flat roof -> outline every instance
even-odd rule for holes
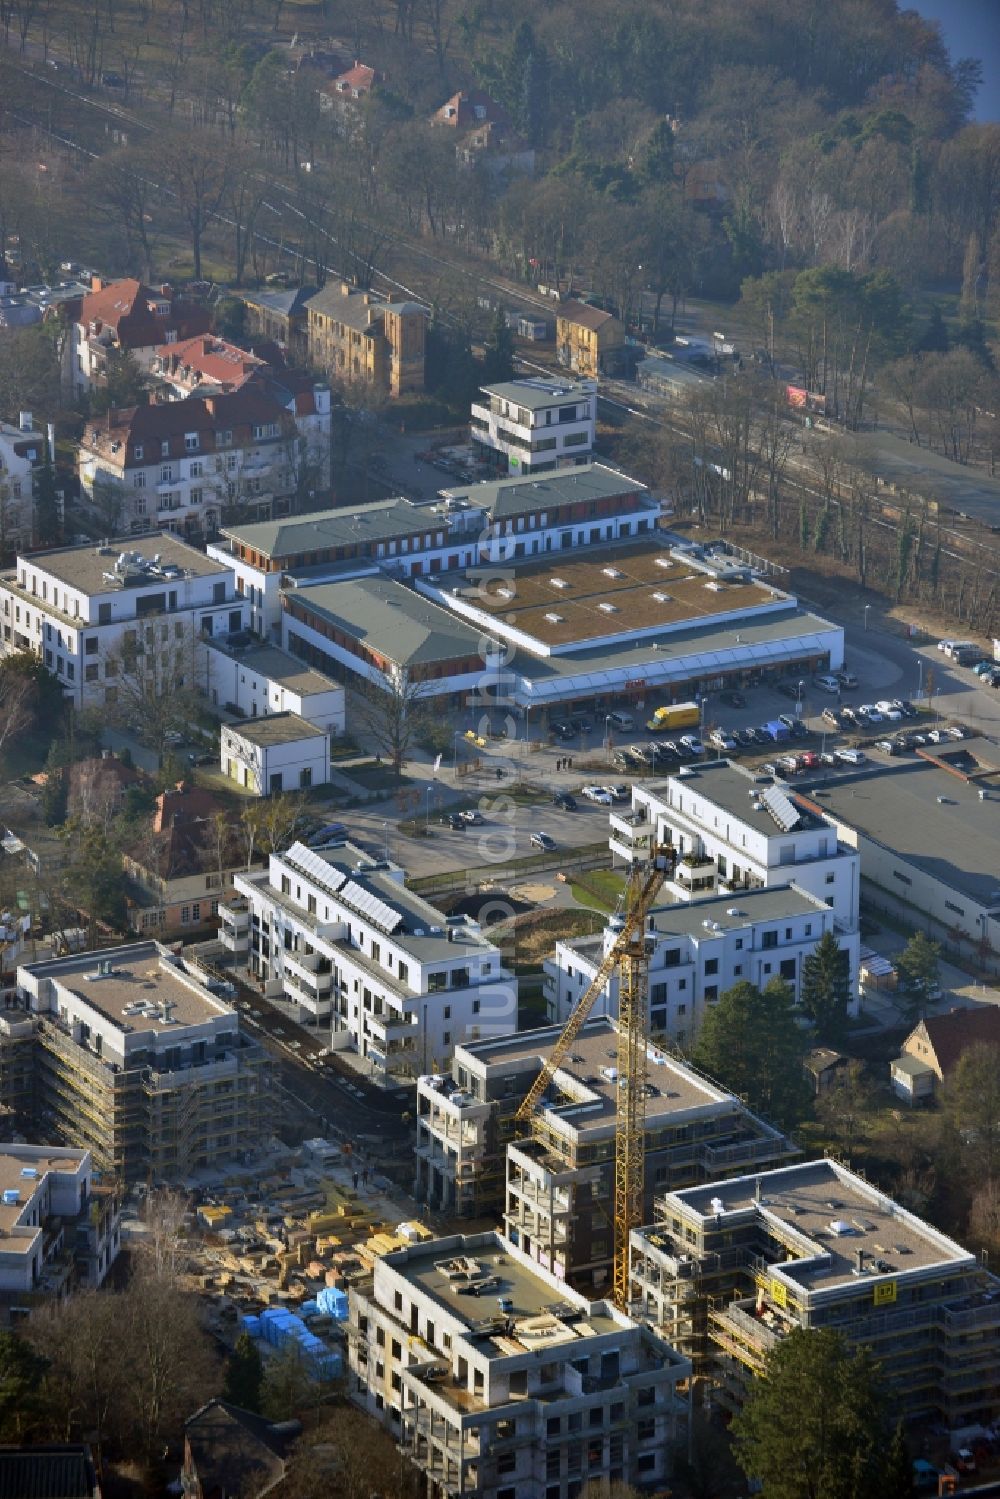
[[[675,1199],[705,1220],[718,1214],[753,1212],[779,1229],[782,1246],[795,1257],[778,1263],[770,1269],[809,1290],[824,1290],[877,1278],[877,1274],[855,1275],[858,1250],[864,1250],[866,1266],[880,1260],[890,1268],[878,1273],[890,1278],[905,1272],[955,1264],[976,1265],[975,1256],[835,1161],[825,1159],[713,1183],[668,1194],[665,1202]],[[789,1241],[802,1237],[801,1246]]]
[[[613,1122],[616,1106],[617,1025],[604,1015],[587,1021],[554,1077],[564,1096],[559,1102],[544,1104],[544,1113],[556,1114],[580,1133]],[[665,1120],[695,1110],[734,1107],[736,1099],[650,1043],[648,1050],[647,1081],[656,1090],[646,1101],[647,1124]],[[561,1025],[488,1041],[467,1042],[456,1050],[490,1068],[523,1070],[526,1079],[540,1071],[562,1031]],[[596,938],[595,947],[602,948],[601,938]]]
[[[1000,528],[1000,480],[887,432],[881,431],[853,439],[851,460],[869,472],[905,491],[933,500],[941,507],[978,521],[992,529]]]
[[[28,973],[49,978],[110,1019],[123,1031],[177,1034],[184,1025],[199,1025],[224,1015],[237,1020],[231,1007],[213,994],[194,976],[172,961],[156,943],[138,943],[114,949],[74,955],[38,964],[23,965]],[[97,966],[102,960],[111,965],[111,973],[100,974]],[[158,1006],[168,1005],[171,1019],[165,1019]]]
[[[828,780],[813,779],[797,788],[797,794],[808,798],[823,813],[847,825],[890,850],[929,877],[985,907],[1000,910],[1000,783],[995,779],[966,780],[922,757],[862,768],[850,774]],[[993,786],[993,794],[981,801],[979,791]]]
[[[449,925],[448,917],[392,875],[398,866],[385,866],[378,860],[365,860],[366,867],[359,868],[358,849],[347,842],[320,849],[310,849],[298,841],[278,857],[331,894],[331,899],[356,910],[378,928],[380,906],[387,909],[390,922],[393,915],[402,918],[392,927],[391,940],[412,953],[417,961],[427,962],[498,951],[477,926],[463,922]],[[267,872],[245,877],[259,884],[267,882]],[[363,964],[363,955],[352,947],[351,960]],[[290,906],[300,917],[303,913],[299,906]]]
[[[482,632],[405,584],[381,577],[368,577],[300,588],[288,597],[289,603],[298,603],[373,651],[402,666],[476,657],[480,655]]]
[[[707,799],[737,821],[770,838],[786,838],[804,831],[814,831],[823,825],[822,819],[806,808],[794,803],[800,821],[790,830],[781,827],[762,799],[758,800],[750,794],[755,788],[762,794],[774,787],[791,801],[787,784],[764,772],[756,772],[734,761],[722,758],[684,767],[683,774],[673,774],[661,782],[646,782],[639,790],[665,801],[670,790],[676,798],[690,791]],[[775,753],[781,753],[781,746],[774,746]]]
[[[685,683],[696,677],[778,664],[829,652],[831,633],[842,635],[841,628],[792,604],[784,611],[750,617],[722,625],[708,623],[675,631],[661,640],[629,640],[543,657],[516,655],[509,669],[520,677],[535,700],[555,699],[567,689],[561,679],[572,678],[575,694],[600,693],[608,686],[612,673],[629,681],[643,680],[650,698],[673,683]]]
[[[307,739],[326,738],[327,731],[307,721],[294,713],[287,711],[239,721],[225,726],[230,733],[260,747],[269,747],[297,742]]]
[[[356,506],[343,506],[302,516],[270,521],[230,525],[219,528],[223,536],[267,557],[276,559],[362,543],[371,543],[440,528],[440,521],[424,507],[417,506],[403,496]]]
[[[600,500],[625,494],[644,495],[648,488],[636,479],[600,463],[589,463],[569,469],[559,470],[532,478],[509,478],[483,481],[467,486],[444,488],[440,492],[444,497],[465,500],[471,505],[485,508],[495,521],[532,511],[569,504]]]
[[[591,1302],[523,1261],[499,1232],[433,1241],[387,1256],[388,1262],[406,1281],[433,1299],[475,1337],[477,1326],[499,1313],[499,1298],[508,1298],[513,1305],[505,1315],[514,1325],[509,1331],[482,1339],[481,1347],[493,1357],[523,1355],[541,1344],[526,1333],[523,1342],[518,1335],[518,1323],[550,1313],[562,1324],[556,1336],[545,1339],[545,1347],[558,1340],[569,1344],[590,1336],[619,1332],[632,1324],[615,1316],[604,1301]],[[470,1281],[458,1271],[462,1259],[498,1282],[486,1295],[472,1296],[459,1289]],[[558,1316],[558,1308],[571,1312],[566,1320]]]
[[[783,918],[829,911],[823,901],[790,883],[720,896],[714,896],[655,907],[650,913],[655,931],[662,936],[688,936],[704,940],[725,931],[740,929],[749,922],[779,921]]]
[[[473,603],[478,610],[552,647],[691,621],[695,625],[727,613],[756,610],[777,600],[789,601],[789,595],[769,585],[752,582],[722,582],[686,560],[671,556],[669,544],[641,541],[581,551],[549,554],[541,561],[519,566],[511,579],[486,588],[466,583],[457,584],[460,596]],[[455,583],[449,574],[441,586]]]
[[[211,648],[230,658],[238,665],[303,696],[307,696],[337,689],[339,684],[278,647],[269,645],[256,645],[237,649],[222,641],[208,641]]]
[[[0,1254],[31,1253],[39,1230],[12,1237],[11,1230],[17,1227],[28,1228],[32,1226],[20,1223],[27,1204],[42,1179],[50,1172],[77,1172],[88,1153],[84,1148],[50,1156],[40,1153],[24,1154],[8,1147],[0,1146],[0,1193],[15,1190],[19,1193],[19,1201],[15,1203],[0,1203],[0,1232],[3,1236]],[[34,1175],[25,1177],[24,1170],[33,1171]]]
[[[167,532],[159,532],[147,535],[116,538],[101,546],[91,544],[34,553],[19,559],[18,573],[22,565],[30,566],[87,595],[99,595],[123,591],[122,582],[108,582],[104,575],[114,572],[116,560],[124,552],[138,554],[150,565],[157,556],[162,566],[175,566],[198,577],[211,576],[226,571],[226,565]],[[131,588],[159,586],[165,588],[176,586],[177,580],[150,573],[124,586]]]
[[[480,390],[487,395],[516,404],[532,411],[545,409],[565,400],[589,398],[596,393],[596,380],[588,383],[555,377],[547,378],[537,377],[523,380],[504,381],[481,386]]]

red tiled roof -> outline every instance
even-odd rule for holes
[[[160,832],[179,824],[188,823],[203,819],[211,819],[224,810],[222,803],[210,792],[199,788],[184,789],[179,785],[177,789],[162,792],[157,798],[153,821],[153,831]]]
[[[942,1075],[947,1076],[970,1046],[983,1043],[1000,1046],[1000,1008],[988,1004],[973,1008],[955,1009],[946,1014],[927,1018],[922,1022]]]
[[[152,347],[167,341],[168,331],[185,337],[209,330],[211,322],[209,309],[176,301],[169,289],[157,291],[132,278],[123,278],[88,294],[82,298],[79,321],[86,327],[96,324],[112,328],[121,347],[136,348]],[[151,304],[165,304],[169,307],[165,316],[151,310]]]
[[[509,123],[507,111],[483,90],[458,91],[435,112],[434,119],[459,129],[472,125],[487,123],[505,125]],[[455,111],[451,115],[447,114],[448,109]]]
[[[230,343],[213,335],[201,334],[192,338],[157,346],[155,353],[161,364],[163,373],[168,376],[178,375],[192,383],[197,383],[195,377],[231,390],[239,388],[258,370],[264,367],[264,361]]]
[[[342,92],[366,92],[370,91],[376,79],[376,72],[374,68],[356,61],[352,67],[341,74],[335,80],[335,87]]]

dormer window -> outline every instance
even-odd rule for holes
[[[163,440],[161,443],[161,457],[165,458],[170,456],[170,445],[168,440]]]
[[[187,433],[185,436],[185,445],[186,451],[190,452],[197,451],[199,447],[199,437],[197,433]]]
[[[136,444],[133,449],[133,459],[138,462],[143,460],[144,454],[144,447],[140,444]]]

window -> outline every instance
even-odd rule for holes
[[[191,910],[189,906],[185,905],[181,909],[180,919],[182,924],[189,924],[191,917]]]
[[[311,767],[306,767],[300,770],[299,781],[300,789],[311,787],[312,783],[312,771]]]
[[[85,668],[85,679],[87,682],[98,680],[99,676],[99,663],[87,664]]]
[[[98,646],[99,642],[97,637],[86,637],[84,644],[84,654],[89,655],[96,655],[98,652]]]
[[[197,451],[199,447],[199,437],[197,433],[185,433],[185,449],[190,452]]]
[[[964,909],[951,901],[945,900],[944,904],[946,908],[954,913],[964,917],[965,913]]]
[[[796,960],[794,958],[781,961],[779,968],[779,973],[781,978],[790,982],[794,982],[796,975]]]
[[[200,903],[194,903],[191,908],[192,917],[192,921],[196,923],[200,921],[201,917],[201,910]]]
[[[134,479],[134,487],[137,489],[143,489],[146,485],[146,475],[144,471],[135,472]]]
[[[98,623],[107,623],[111,621],[112,613],[112,607],[110,603],[100,603],[98,607]]]
[[[706,1002],[710,1003],[715,1002],[718,998],[719,991],[717,985],[706,985],[704,991],[704,997]]]
[[[719,965],[718,959],[713,958],[706,960],[704,967],[704,972],[706,976],[718,974]]]
[[[776,947],[778,938],[776,929],[770,931],[766,931],[761,934],[761,943],[762,949],[772,949]]]
[[[825,877],[825,882],[827,885],[835,883],[835,872],[828,872]]]
[[[144,449],[142,445],[135,445],[133,449],[133,457],[135,461],[143,461]]]

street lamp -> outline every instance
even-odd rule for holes
[[[457,782],[457,768],[458,742],[462,732],[460,729],[453,732],[453,771]]]
[[[389,862],[389,845],[388,820],[384,820],[383,823],[384,847],[384,855],[386,862]]]
[[[864,604],[864,631],[867,632],[869,628],[869,613],[871,606],[870,604]]]
[[[924,662],[922,657],[918,657],[918,681],[917,700],[919,701],[922,695],[922,689]]]
[[[425,835],[429,833],[430,804],[433,787],[428,785],[426,789],[426,805],[425,828]]]
[[[611,749],[611,734],[610,730],[611,714],[605,715],[605,744],[607,764],[610,766]]]

